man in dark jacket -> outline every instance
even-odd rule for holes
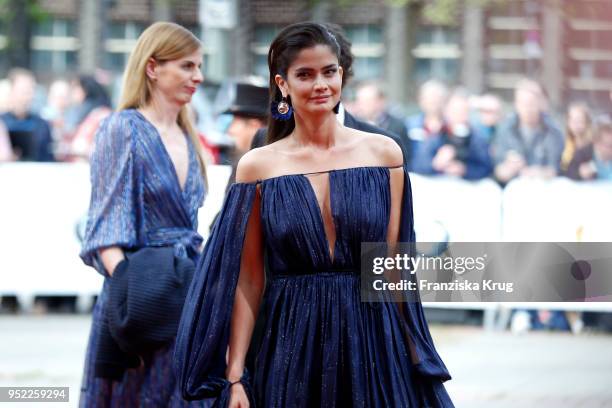
[[[355,101],[353,105],[356,116],[365,121],[398,136],[405,146],[409,143],[407,130],[403,120],[395,116],[389,112],[387,99],[385,93],[380,85],[374,82],[363,82],[357,88]]]
[[[417,173],[428,175],[443,175],[459,177],[469,180],[478,180],[490,175],[492,168],[489,152],[489,145],[485,137],[469,124],[469,105],[468,94],[462,90],[456,90],[448,99],[444,112],[444,119],[445,125],[440,132],[430,135],[418,144],[418,154],[412,162],[412,170]]]
[[[34,95],[36,84],[35,78],[31,72],[22,68],[15,68],[8,73],[11,90],[9,111],[0,115],[0,119],[6,127],[10,136],[11,146],[20,161],[53,161],[51,129],[48,123],[38,115],[30,111]]]
[[[495,175],[498,181],[505,184],[517,176],[523,176],[545,178],[553,177],[558,174],[564,143],[562,132],[545,111],[545,99],[542,88],[538,83],[531,80],[524,80],[518,83],[515,90],[515,113],[500,127],[493,146],[493,155],[495,163]]]
[[[336,116],[338,122],[347,127],[371,133],[381,134],[391,138],[397,142],[404,154],[404,163],[408,165],[410,158],[410,153],[409,146],[405,145],[398,135],[357,119],[347,111],[345,109],[341,102]],[[341,27],[327,22],[325,26],[336,38],[340,46],[340,65],[343,69],[342,85],[343,89],[353,74],[352,65],[354,57],[351,51],[351,43],[346,37]],[[266,144],[267,128],[257,130],[250,148],[260,147]]]

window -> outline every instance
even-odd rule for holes
[[[578,2],[581,7],[573,7],[571,16],[566,27],[565,42],[567,49],[564,72],[568,77],[566,81],[569,89],[569,95],[588,95],[588,100],[595,106],[608,106],[607,104],[601,105],[600,102],[609,98],[609,92],[612,87],[612,45],[610,41],[612,34],[612,4],[608,2],[584,1]]]
[[[453,28],[439,27],[423,27],[417,31],[416,43],[416,47],[412,50],[412,54],[415,59],[414,72],[414,79],[416,83],[420,83],[432,78],[443,80],[450,83],[455,83],[458,79],[460,71],[460,61],[461,53],[459,45],[460,38],[458,30]]]
[[[455,58],[436,58],[434,59],[420,58],[415,59],[414,74],[414,79],[416,83],[422,83],[430,79],[435,78],[449,83],[453,83],[457,81],[459,74],[459,66],[460,68],[459,60]]]
[[[68,70],[76,69],[77,63],[77,52],[79,47],[79,43],[76,34],[76,22],[73,20],[54,18],[49,18],[35,25],[34,24],[31,42],[32,54],[32,69],[36,72],[64,72]]]
[[[505,89],[513,89],[517,80],[524,76],[538,77],[542,71],[543,43],[543,37],[541,17],[542,9],[541,5],[532,1],[514,1],[494,5],[493,9],[486,21],[485,34],[485,60],[487,76],[485,85],[498,91]]]
[[[278,32],[281,30],[282,26],[270,25],[262,25],[256,27],[254,33],[254,41],[251,45],[251,51],[253,55],[254,66],[252,74],[267,78],[269,75],[269,71],[267,61],[267,55],[270,45]]]
[[[106,53],[106,64],[113,72],[123,72],[125,66],[130,54],[134,47],[138,38],[145,28],[144,24],[133,22],[112,22],[106,29],[106,40],[104,45]]]
[[[384,51],[383,34],[382,27],[375,25],[357,25],[353,26],[348,26],[344,27],[346,35],[352,44],[352,50],[354,57],[353,69],[357,80],[375,79],[379,79],[383,77],[384,63],[383,65]]]

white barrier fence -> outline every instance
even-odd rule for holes
[[[77,227],[85,221],[90,196],[89,169],[86,164],[58,164],[13,163],[0,165],[0,296],[16,296],[25,310],[32,306],[34,296],[77,296],[79,308],[86,311],[102,285],[102,277],[90,268],[85,266],[78,257],[80,246],[77,236]],[[574,242],[578,241],[612,241],[612,235],[612,183],[575,183],[565,179],[556,179],[548,181],[518,180],[510,183],[504,191],[492,180],[473,182],[447,178],[434,178],[412,175],[414,206],[418,241],[431,241],[446,238],[453,242],[538,241]],[[206,239],[211,222],[221,206],[230,172],[229,166],[208,166],[209,194],[199,217],[201,233]],[[425,304],[432,307],[480,309],[493,313],[501,307],[498,303],[458,304]],[[598,303],[595,310],[612,310],[612,304]],[[547,308],[558,308],[554,305],[541,305]]]
[[[547,181],[529,179],[513,181],[504,189],[502,206],[503,210],[502,225],[504,242],[612,242],[612,182],[586,182],[578,183],[565,178],[559,178]]]
[[[78,255],[80,248],[77,231],[80,225],[85,222],[90,197],[89,166],[85,164],[60,164],[13,163],[0,165],[0,189],[2,195],[0,199],[0,296],[16,296],[21,306],[27,310],[31,308],[35,296],[76,296],[79,310],[88,310],[91,306],[94,296],[98,294],[103,280],[102,276],[82,263]],[[210,224],[221,205],[225,189],[231,170],[228,166],[208,166],[208,172],[210,192],[199,217],[200,230],[203,236],[207,237]]]
[[[471,182],[445,177],[427,177],[416,174],[411,174],[411,180],[413,195],[413,207],[417,240],[423,242],[439,242],[446,238],[453,242],[493,242],[500,241],[502,236],[501,221],[502,190],[497,183],[489,179]]]

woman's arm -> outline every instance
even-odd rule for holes
[[[120,248],[131,248],[139,246],[138,231],[137,209],[140,201],[138,192],[133,150],[132,126],[127,112],[123,111],[113,114],[103,122],[95,137],[96,147],[91,159],[91,183],[92,187],[87,225],[84,236],[80,256],[87,265],[94,266],[101,274],[111,273],[116,265],[124,258]]]
[[[263,252],[259,209],[260,197],[257,192],[247,226],[241,259],[240,273],[236,291],[230,329],[230,337],[228,355],[228,363],[226,373],[227,379],[231,382],[238,381],[243,374],[246,356],[250,342],[264,287]]]
[[[390,169],[390,186],[391,196],[390,217],[387,232],[387,242],[391,248],[399,241],[400,223],[402,215],[402,204],[404,181],[404,169],[402,168]]]
[[[235,294],[231,320],[226,373],[227,380],[234,384],[240,380],[244,372],[245,362],[261,300],[265,282],[263,262],[263,244],[260,214],[260,206],[261,198],[259,185],[256,191],[246,228],[241,258],[240,271]],[[253,177],[258,174],[258,154],[251,151],[239,161],[236,172],[236,182],[252,181]],[[237,407],[244,408],[250,406],[243,384],[236,384],[232,387],[229,408]]]

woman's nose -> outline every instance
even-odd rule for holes
[[[204,78],[202,71],[198,68],[196,71],[195,75],[193,79],[194,82],[199,83],[203,82]]]
[[[328,87],[327,83],[324,78],[320,77],[322,76],[317,76],[317,77],[314,84],[314,88],[318,90],[326,89]]]

